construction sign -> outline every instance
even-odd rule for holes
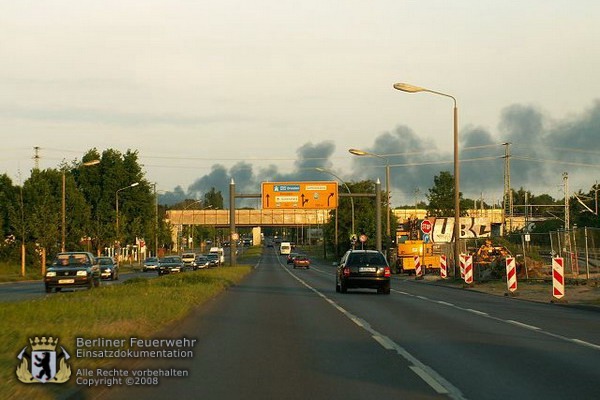
[[[338,207],[338,186],[337,182],[323,181],[315,181],[313,182],[263,182],[261,186],[262,200],[262,209],[334,209]]]

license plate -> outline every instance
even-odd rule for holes
[[[73,279],[61,279],[57,282],[60,284],[71,284],[75,282],[75,280]]]
[[[377,270],[377,268],[373,267],[360,267],[359,270],[359,272],[376,272]]]

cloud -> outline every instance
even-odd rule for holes
[[[549,194],[557,199],[556,187],[562,182],[562,172],[568,171],[571,177],[579,177],[572,186],[586,191],[594,182],[593,172],[598,170],[600,158],[600,142],[596,139],[600,128],[600,101],[596,101],[591,108],[581,114],[560,120],[554,120],[535,107],[516,104],[502,110],[498,133],[494,135],[484,128],[471,126],[463,127],[459,134],[461,169],[460,173],[461,191],[467,198],[477,198],[483,193],[488,203],[500,201],[504,189],[505,143],[510,143],[511,186],[516,189],[522,187],[536,194]],[[392,130],[374,137],[372,146],[360,149],[386,158],[348,155],[351,168],[337,172],[331,158],[335,151],[335,144],[330,141],[303,144],[296,150],[297,158],[292,171],[283,172],[275,165],[256,167],[247,162],[240,162],[229,168],[219,164],[214,164],[210,173],[197,179],[184,193],[179,187],[168,199],[199,198],[213,187],[222,192],[227,199],[229,181],[235,179],[237,193],[256,193],[262,181],[284,181],[327,180],[331,178],[314,169],[318,167],[333,171],[345,181],[356,181],[379,178],[384,186],[386,159],[390,166],[392,202],[395,206],[411,203],[416,190],[420,191],[422,199],[432,185],[434,177],[442,171],[453,172],[453,148],[438,148],[436,141],[420,137],[409,127],[401,125]],[[161,201],[166,201],[167,196],[161,196]]]

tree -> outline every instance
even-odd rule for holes
[[[365,248],[375,248],[376,232],[376,212],[375,199],[366,197],[355,197],[353,200],[354,204],[355,218],[354,224],[356,232],[352,231],[352,217],[351,202],[349,197],[340,197],[337,212],[338,221],[337,238],[340,253],[335,256],[339,256],[351,247],[350,237],[352,233],[359,235],[364,234],[369,238]],[[355,194],[362,193],[374,193],[376,185],[374,181],[370,180],[355,182],[346,182],[351,193]],[[329,222],[324,226],[325,232],[325,237],[331,238],[331,246],[335,241],[335,210],[331,210]],[[381,198],[382,222],[382,234],[386,233],[385,196],[385,191],[382,191]],[[395,232],[397,223],[394,217],[391,220],[391,232]],[[339,193],[347,192],[345,186],[338,186]],[[383,238],[383,247],[390,241]]]
[[[221,191],[217,191],[213,186],[211,190],[204,195],[204,202],[205,207],[212,206],[213,209],[224,209],[224,202],[223,197]]]
[[[426,196],[429,201],[427,208],[428,212],[428,215],[433,216],[445,217],[454,216],[454,198],[455,194],[454,177],[450,172],[442,171],[434,177],[434,185]],[[465,201],[462,197],[462,191],[459,196],[461,215],[465,215]]]

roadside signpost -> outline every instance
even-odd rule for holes
[[[422,268],[421,264],[420,257],[419,255],[415,255],[414,257],[413,255],[414,260],[415,270],[415,279],[421,279],[422,277]]]
[[[471,255],[465,255],[464,258],[464,277],[465,283],[469,285],[473,283],[473,265],[472,263],[473,259]]]
[[[433,229],[433,226],[430,220],[425,219],[421,222],[421,226],[420,227],[423,234],[430,235]]]
[[[506,264],[507,286],[510,293],[514,293],[517,289],[517,280],[516,265],[515,258],[511,257],[506,257]]]
[[[447,259],[446,255],[440,255],[440,277],[443,279],[447,279]]]
[[[262,206],[263,209],[334,209],[338,207],[338,186],[337,182],[327,181],[313,181],[309,182],[263,182],[261,186]]]
[[[553,293],[553,297],[558,300],[562,299],[565,295],[564,276],[564,261],[562,257],[557,257],[552,260]]]

